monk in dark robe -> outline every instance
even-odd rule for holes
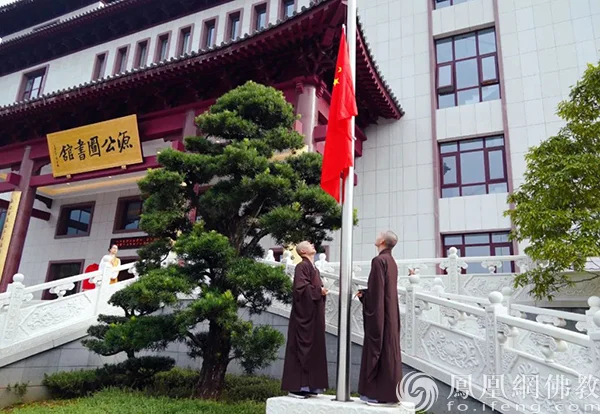
[[[316,252],[314,245],[304,240],[295,247],[302,260],[296,267],[293,284],[292,305],[289,323],[287,341],[282,381],[282,390],[289,392],[289,396],[297,398],[306,398],[323,392],[328,386],[328,380],[325,329],[325,303],[328,290],[323,287],[319,272],[313,263]]]
[[[364,338],[358,389],[361,399],[371,405],[394,405],[398,403],[397,388],[402,378],[402,366],[400,344],[400,316],[398,300],[397,283],[398,271],[396,262],[392,255],[392,251],[398,240],[397,235],[390,231],[379,234],[375,243],[379,253],[371,262],[371,269],[368,281],[368,288],[356,293],[363,305],[364,331]]]

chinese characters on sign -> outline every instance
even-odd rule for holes
[[[116,245],[121,250],[133,249],[137,249],[158,240],[156,237],[144,236],[141,237],[132,237],[128,238],[112,239],[109,245]]]
[[[54,178],[81,173],[141,163],[143,160],[136,116],[134,115],[59,132],[48,135],[48,144]]]

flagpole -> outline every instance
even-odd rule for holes
[[[352,279],[353,213],[354,166],[349,168],[348,174],[344,182],[344,195],[342,209],[342,222],[340,268],[339,303],[337,372],[336,401],[343,402],[350,402],[350,362],[351,334],[350,326],[352,297],[351,284]],[[357,24],[357,0],[347,0],[347,39],[353,87],[356,91],[356,46]],[[350,126],[352,135],[351,153],[354,158],[355,151],[355,118],[352,117]]]

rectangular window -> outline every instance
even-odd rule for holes
[[[211,48],[215,44],[216,40],[216,19],[208,21],[204,23],[204,31],[202,44],[202,48],[205,49]]]
[[[190,52],[191,50],[191,46],[192,26],[180,29],[178,44],[178,56],[180,56]]]
[[[227,35],[229,40],[234,40],[239,37],[240,37],[241,33],[241,12],[237,12],[229,14]]]
[[[124,270],[121,270],[118,275],[117,280],[119,282],[120,282],[131,279],[135,276],[134,275],[130,273],[128,269]],[[120,258],[121,261],[121,265],[137,262],[140,259],[137,257],[129,257],[127,258]]]
[[[157,45],[156,44],[155,62],[158,62],[166,60],[168,58],[170,41],[170,32],[162,35],[158,36]]]
[[[56,232],[56,237],[76,237],[89,236],[92,222],[94,207],[93,202],[84,204],[65,206],[62,207],[59,215]]]
[[[254,30],[260,30],[266,27],[267,23],[267,3],[262,3],[254,7]]]
[[[127,62],[129,46],[126,47],[123,47],[117,50],[117,54],[115,60],[115,65],[113,73],[115,74],[125,72],[127,68]]]
[[[73,261],[71,262],[50,263],[49,266],[46,281],[47,282],[63,279],[81,274],[83,271],[83,261]],[[48,300],[55,299],[59,296],[52,294],[49,290],[45,290],[42,295],[42,300]],[[66,291],[65,296],[68,296],[79,292],[80,288],[80,283],[78,282],[73,289]]]
[[[135,56],[134,67],[137,68],[143,67],[147,65],[148,52],[149,44],[149,40],[140,41],[137,45],[136,55]]]
[[[440,143],[440,152],[442,198],[478,195],[496,193],[504,193],[508,191],[504,141],[504,136],[491,137]]]
[[[105,74],[106,69],[107,53],[104,53],[97,55],[96,58],[94,65],[93,80],[97,80],[103,78]]]
[[[459,4],[464,3],[471,0],[433,0],[434,2],[435,9],[439,9],[448,7]]]
[[[280,18],[287,18],[292,17],[295,10],[295,0],[282,0],[281,5],[281,9]]]
[[[139,231],[139,228],[142,211],[143,201],[138,197],[131,197],[129,198],[123,198],[118,200],[116,214],[114,224],[114,233],[132,231]]]
[[[6,219],[7,211],[5,208],[0,208],[0,237],[1,237]]]
[[[436,58],[437,62],[436,85],[438,97],[438,105],[439,109],[493,100],[500,99],[500,92],[495,30],[492,28],[436,41]]]
[[[445,235],[443,237],[443,244],[444,254],[447,255],[450,248],[455,247],[458,251],[459,257],[477,257],[500,256],[509,256],[513,254],[513,245],[509,238],[509,232],[503,231],[501,232]],[[473,274],[485,274],[490,273],[488,269],[483,267],[481,263],[469,263],[468,268],[462,273]],[[514,265],[509,261],[502,262],[502,266],[496,269],[496,273],[510,273],[514,271]]]
[[[46,67],[26,74],[24,76],[19,100],[28,100],[38,98],[42,94],[45,76],[46,74]]]

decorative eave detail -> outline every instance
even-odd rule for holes
[[[159,80],[171,80],[175,78],[184,78],[190,74],[206,73],[216,67],[246,60],[249,56],[266,55],[283,47],[309,41],[312,35],[317,34],[323,35],[332,28],[337,31],[337,27],[341,28],[342,21],[331,21],[332,15],[340,16],[339,7],[345,7],[344,0],[316,0],[291,17],[270,25],[266,28],[211,48],[173,58],[141,68],[135,69],[47,94],[33,100],[18,102],[0,107],[0,130],[3,123],[23,120],[27,116],[36,116],[37,113],[54,110],[101,98],[106,98],[117,91],[130,90],[150,84]],[[370,123],[375,122],[377,118],[399,119],[404,113],[398,102],[379,72],[374,62],[360,24],[357,38],[357,94],[360,99],[373,109],[369,115]],[[334,47],[327,54],[335,54],[338,47]],[[335,61],[335,56],[327,56],[329,60]],[[224,84],[228,79],[220,79]]]

